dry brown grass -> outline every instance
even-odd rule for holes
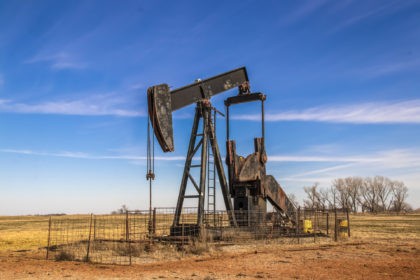
[[[420,214],[395,215],[377,214],[379,215],[365,214],[359,214],[350,216],[352,237],[354,238],[367,239],[365,238],[384,239],[394,238],[397,239],[420,239]]]
[[[42,216],[11,216],[7,217],[3,216],[0,219],[0,250],[4,251],[33,250],[46,245],[47,244],[48,224],[48,217]]]
[[[365,239],[388,239],[392,238],[401,240],[408,239],[420,239],[420,214],[396,215],[388,215],[380,214],[376,215],[366,214],[350,215],[352,240]],[[0,216],[0,251],[34,250],[47,245],[48,229],[48,221],[49,217],[43,216]],[[64,219],[87,219],[90,215],[67,215]],[[158,228],[169,227],[171,220],[167,218],[169,225],[157,224]],[[121,220],[125,219],[122,214]]]

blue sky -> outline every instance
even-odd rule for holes
[[[147,209],[148,187],[145,177],[146,136],[145,97],[148,86],[166,82],[174,88],[242,66],[247,67],[253,90],[267,93],[266,112],[266,141],[269,160],[267,168],[288,192],[303,198],[302,188],[316,182],[327,188],[334,178],[349,176],[369,176],[382,175],[405,182],[409,189],[409,201],[415,208],[420,206],[420,3],[416,1],[120,1],[0,1],[0,215],[65,212],[70,213],[107,213],[125,204],[132,209]],[[165,154],[157,150],[156,177],[153,202],[155,206],[175,206],[194,109],[190,106],[174,113],[175,153]],[[250,104],[234,108],[233,137],[237,139],[239,152],[246,154],[252,152],[252,138],[259,136],[258,109]],[[224,119],[218,119],[218,138],[224,155]],[[235,92],[230,92],[213,98],[214,105],[223,111],[223,100]]]

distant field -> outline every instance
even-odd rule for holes
[[[353,238],[375,238],[379,239],[383,238],[387,239],[388,238],[404,239],[409,238],[420,238],[420,214],[396,215],[386,215],[382,214],[374,215],[365,215],[360,214],[356,215],[352,215],[350,219]]]
[[[43,246],[45,246],[47,240],[48,226],[48,217],[42,216],[0,216],[0,250],[6,251],[13,250],[11,251],[24,250],[33,250]]]
[[[420,239],[420,214],[398,215],[382,215],[359,214],[350,216],[351,230],[351,234],[354,239],[364,239],[368,238],[383,239],[395,238],[398,239],[404,239],[408,238],[412,239]],[[0,251],[36,250],[47,245],[48,228],[48,221],[49,217],[45,216],[0,216]],[[90,215],[68,215],[57,218],[73,219],[86,218]]]

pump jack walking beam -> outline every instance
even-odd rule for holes
[[[149,116],[154,126],[154,133],[163,151],[168,152],[174,151],[172,119],[172,112],[187,106],[198,102],[202,100],[208,100],[213,96],[228,90],[242,85],[248,83],[248,77],[245,66],[201,81],[200,80],[195,83],[170,91],[168,84],[162,84],[148,88],[148,100]]]

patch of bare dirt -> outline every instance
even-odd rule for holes
[[[216,279],[420,279],[420,246],[417,240],[390,240],[377,241],[373,240],[351,241],[343,243],[300,245],[252,245],[219,249],[201,256],[187,256],[177,260],[161,260],[151,263],[128,266],[104,265],[75,262],[67,262],[47,261],[43,259],[45,252],[0,252],[0,279],[193,279],[203,279],[207,280]]]

